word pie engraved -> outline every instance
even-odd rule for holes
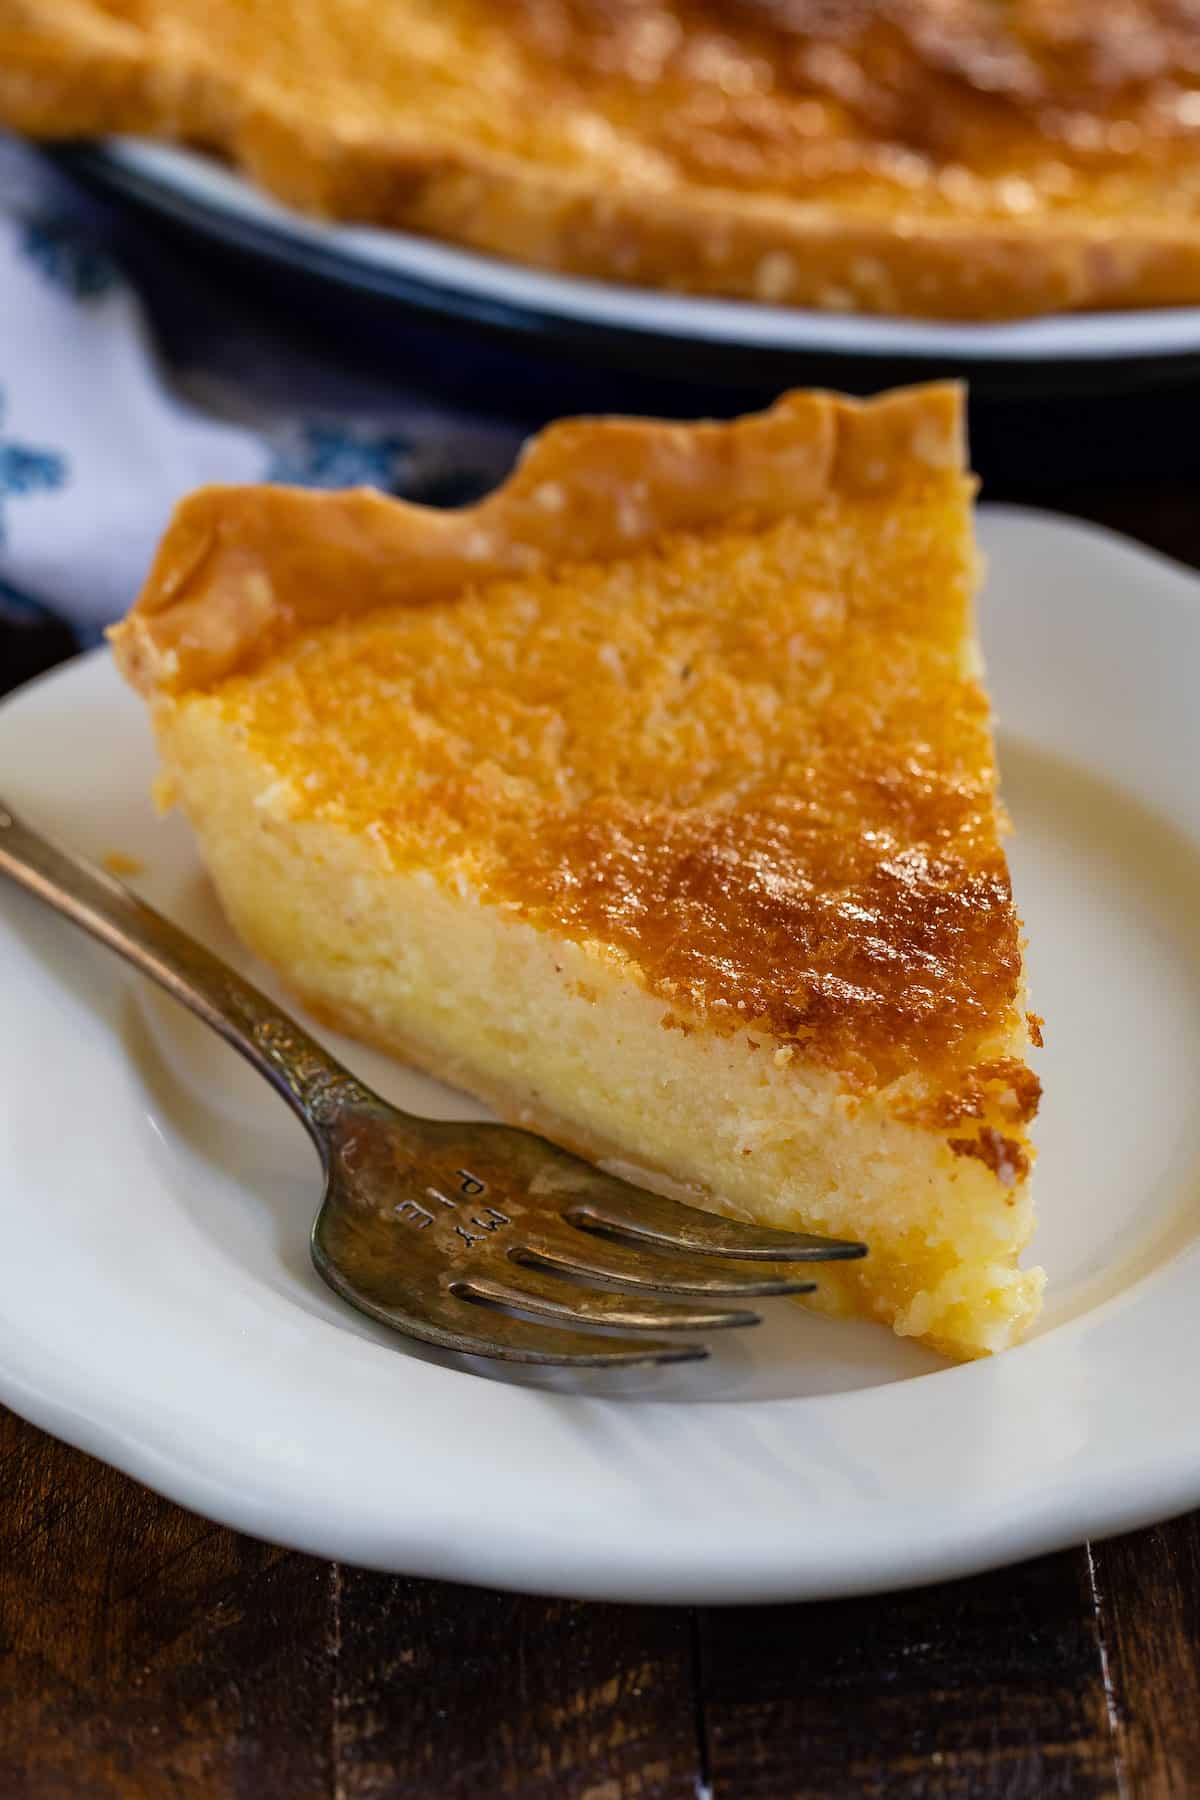
[[[488,1234],[511,1222],[510,1218],[498,1209],[488,1206],[467,1217],[466,1222],[456,1218],[453,1230],[469,1247],[484,1241]],[[423,1230],[433,1224],[438,1214],[414,1199],[409,1198],[395,1205],[394,1214],[399,1220]],[[465,1169],[455,1170],[460,1196],[472,1200],[479,1199],[488,1191],[485,1183]],[[425,1188],[426,1196],[442,1208],[457,1212],[462,1204],[461,1198],[452,1198],[435,1186]]]

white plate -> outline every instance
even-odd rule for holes
[[[110,139],[86,152],[90,173],[195,226],[300,266],[320,267],[325,274],[490,324],[560,335],[583,331],[633,341],[690,344],[767,354],[931,359],[949,363],[1089,363],[1172,357],[1200,352],[1200,306],[1070,314],[996,324],[970,324],[849,314],[675,295],[531,269],[400,231],[331,225],[288,209],[218,162],[197,152],[130,139]]]
[[[838,1326],[777,1302],[768,1325],[724,1342],[710,1364],[583,1382],[485,1379],[413,1349],[342,1307],[311,1272],[305,1240],[319,1187],[301,1130],[232,1053],[110,957],[15,890],[0,892],[0,1093],[0,1398],[28,1417],[208,1516],[308,1551],[414,1573],[575,1595],[700,1602],[836,1595],[951,1576],[1158,1518],[1200,1501],[1195,1372],[1200,1363],[1200,718],[1200,582],[1098,530],[1007,510],[981,519],[991,566],[983,626],[1001,727],[1016,885],[1030,933],[1033,991],[1048,1020],[1037,1249],[1051,1276],[1046,1312],[1031,1342],[997,1359],[953,1368],[871,1326]],[[140,887],[220,948],[231,950],[182,826],[153,820],[146,796],[152,759],[141,710],[99,654],[29,687],[0,711],[0,791],[36,823],[93,856],[115,849],[146,860]],[[348,1060],[402,1102],[442,1112],[472,1111],[462,1099],[346,1044]]]

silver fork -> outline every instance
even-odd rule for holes
[[[850,1259],[866,1253],[858,1243],[750,1226],[657,1195],[616,1178],[529,1132],[495,1124],[430,1121],[402,1113],[368,1089],[263,993],[104,871],[51,845],[0,802],[0,869],[135,965],[217,1031],[267,1079],[303,1122],[321,1157],[325,1193],[310,1236],[313,1260],[324,1280],[352,1306],[402,1333],[449,1351],[524,1363],[610,1366],[705,1357],[704,1345],[652,1334],[696,1332],[758,1323],[758,1313],[726,1302],[812,1291],[813,1281],[763,1265]]]

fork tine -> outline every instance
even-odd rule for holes
[[[463,1300],[457,1304],[465,1324],[475,1313],[488,1322],[478,1330],[454,1329],[454,1343],[445,1346],[466,1354],[523,1364],[608,1368],[706,1359],[708,1351],[702,1344],[671,1342],[647,1337],[624,1339],[584,1331],[574,1332],[506,1314],[496,1308]]]
[[[867,1254],[867,1247],[860,1242],[779,1230],[731,1219],[651,1192],[613,1178],[604,1178],[596,1191],[564,1208],[564,1217],[583,1230],[665,1249],[751,1260],[815,1262],[858,1259]]]
[[[567,1231],[532,1235],[510,1252],[513,1261],[590,1283],[615,1283],[635,1291],[708,1297],[752,1298],[812,1292],[817,1284],[804,1276],[743,1269],[699,1256],[661,1252],[647,1253],[598,1234]]]
[[[411,1297],[416,1304],[405,1304],[390,1283],[374,1291],[367,1281],[347,1279],[321,1232],[314,1232],[312,1244],[315,1266],[330,1286],[356,1309],[399,1332],[446,1351],[502,1361],[545,1366],[616,1367],[706,1359],[708,1352],[704,1345],[646,1337],[624,1339],[562,1329],[521,1318],[456,1297],[452,1292],[420,1291]]]
[[[513,1281],[473,1275],[451,1285],[450,1291],[460,1298],[502,1308],[513,1308],[570,1326],[574,1323],[601,1328],[635,1331],[676,1330],[704,1331],[752,1325],[760,1322],[757,1312],[693,1303],[689,1305],[656,1299],[641,1299],[629,1293],[586,1289],[531,1266],[514,1265]]]

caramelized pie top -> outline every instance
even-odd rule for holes
[[[937,386],[859,404],[821,395],[790,395],[769,413],[722,426],[586,421],[555,427],[538,439],[507,486],[476,508],[443,514],[370,495],[213,488],[180,507],[137,609],[113,635],[121,664],[160,707],[205,705],[236,726],[277,779],[271,800],[288,813],[364,833],[397,868],[423,868],[547,926],[630,959],[682,1028],[762,1029],[864,1089],[915,1069],[934,1076],[943,1111],[965,1068],[1011,1028],[1021,980],[1019,929],[998,837],[988,706],[972,662],[974,565],[956,389]],[[976,1116],[989,1080],[1016,1117],[1037,1102],[1000,1066],[973,1074]]]

